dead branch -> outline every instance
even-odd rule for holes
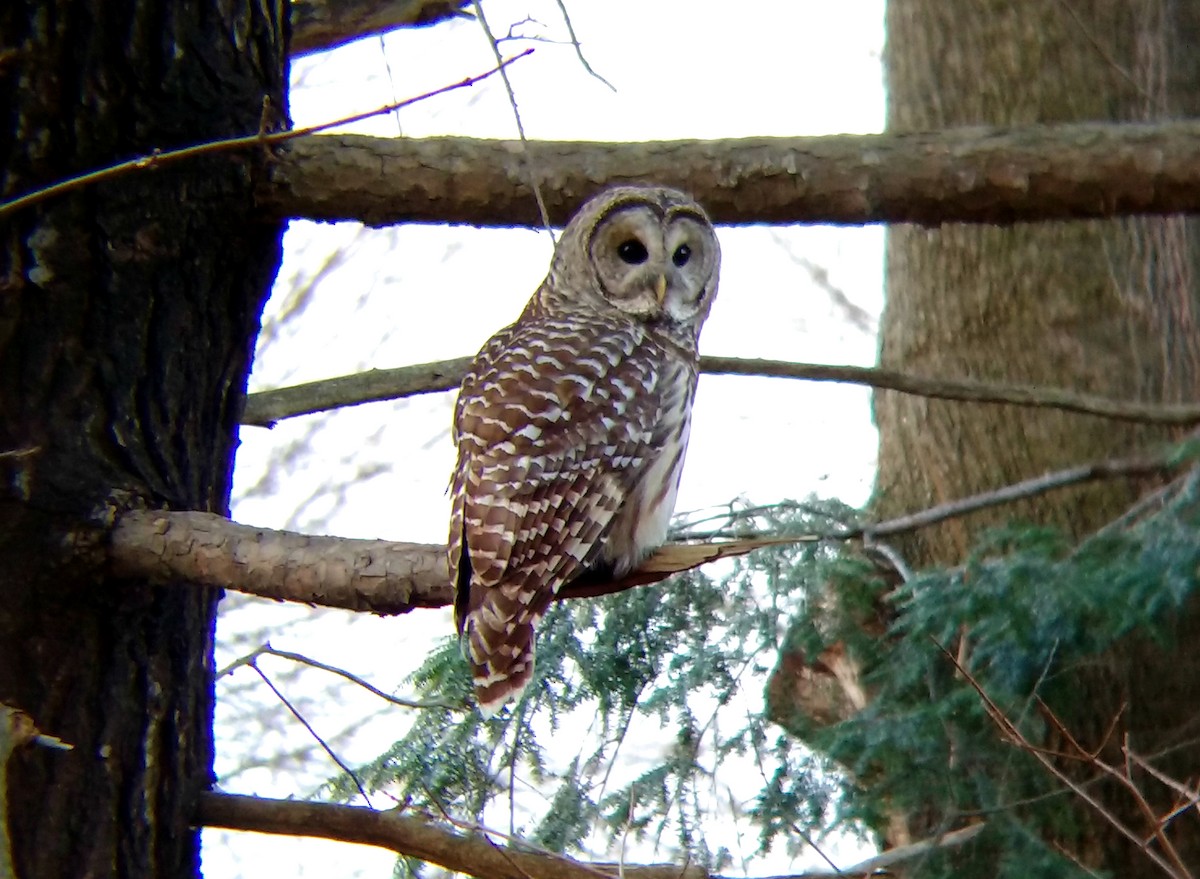
[[[497,847],[482,835],[455,833],[423,818],[402,814],[397,810],[384,812],[353,806],[248,797],[209,792],[201,794],[195,818],[200,825],[285,835],[315,837],[378,846],[462,873],[488,879],[592,879],[618,876],[617,864],[589,864],[567,858]],[[624,865],[620,873],[627,879],[708,879],[707,873],[696,866],[659,865]]]
[[[263,207],[277,216],[327,220],[359,220],[371,226],[415,222],[541,227],[538,206],[522,171],[526,160],[538,168],[551,221],[559,226],[587,196],[614,182],[640,180],[676,186],[690,191],[720,224],[832,223],[836,224],[911,223],[938,225],[949,222],[1004,224],[1027,221],[1200,211],[1200,121],[1156,124],[1063,124],[1004,129],[975,127],[927,133],[629,143],[505,141],[462,138],[393,139],[343,135],[301,138],[284,151],[271,181],[258,194]]]
[[[468,4],[463,0],[291,0],[291,40],[289,51],[293,57],[329,50],[360,38],[381,34],[397,28],[425,26],[456,17],[470,17],[461,8]]]
[[[307,535],[238,524],[215,514],[196,512],[131,511],[122,515],[112,530],[109,556],[115,575],[145,577],[156,583],[188,582],[244,592],[267,598],[384,614],[404,613],[417,607],[441,607],[452,602],[444,547],[430,545]]]
[[[269,799],[208,792],[200,794],[195,819],[199,825],[265,833],[323,838],[382,847],[454,871],[488,879],[698,879],[722,879],[697,866],[666,864],[642,865],[584,862],[563,856],[522,850],[516,846],[501,848],[481,833],[456,833],[425,818],[395,810],[383,812],[355,806]],[[879,870],[901,875],[895,868],[926,855],[933,849],[960,846],[970,841],[984,827],[980,823],[933,839],[898,848],[839,872],[817,871],[769,879],[829,879],[833,876],[869,875]]]
[[[112,529],[108,558],[116,576],[145,578],[158,583],[186,582],[238,591],[265,598],[389,615],[404,613],[420,607],[443,607],[454,602],[444,546],[311,535],[243,525],[210,513],[132,510],[122,515]],[[674,544],[661,548],[636,571],[617,582],[576,583],[560,591],[559,598],[589,597],[647,584],[724,557],[743,554],[764,545],[796,542],[796,538],[756,539],[704,545]]]
[[[1071,750],[1062,754],[1052,754],[1029,740],[952,652],[935,641],[936,645],[954,666],[956,671],[978,694],[988,715],[1005,741],[1034,757],[1046,771],[1072,791],[1141,852],[1164,873],[1174,879],[1191,879],[1192,875],[1165,834],[1165,822],[1156,816],[1130,774],[1119,770],[1100,759],[1098,749],[1094,752],[1087,750],[1077,741],[1051,709],[1038,697],[1037,703],[1042,714],[1065,740]],[[1058,765],[1060,759],[1074,760],[1092,766],[1102,774],[1119,782],[1129,793],[1148,825],[1149,837],[1158,841],[1164,853],[1155,850],[1148,845],[1148,840],[1125,822],[1105,803]]]
[[[451,360],[387,369],[375,369],[356,374],[248,394],[242,424],[269,427],[282,419],[343,407],[457,389],[473,358],[464,357]]]
[[[108,559],[115,574],[165,584],[184,582],[234,590],[266,598],[389,615],[403,613],[419,607],[442,607],[454,601],[444,546],[310,535],[244,525],[210,513],[133,510],[121,515],[111,530]],[[739,556],[766,546],[830,540],[875,539],[910,531],[975,511],[1093,480],[1162,473],[1172,467],[1168,457],[1101,461],[1050,474],[887,521],[795,536],[761,536],[717,542],[666,544],[650,556],[638,569],[617,582],[601,578],[580,580],[559,591],[558,599],[594,597],[656,582],[722,558]]]
[[[1057,388],[919,376],[880,368],[802,363],[786,361],[707,356],[701,358],[701,370],[707,374],[773,377],[855,384],[937,399],[1005,404],[1037,408],[1050,408],[1124,421],[1181,426],[1200,424],[1200,404],[1160,404],[1114,399]],[[462,358],[388,369],[376,370],[250,394],[241,423],[268,427],[283,419],[341,407],[457,389],[473,358]]]
[[[463,706],[435,700],[416,700],[399,697],[385,692],[361,677],[342,668],[324,663],[302,654],[277,649],[267,642],[249,653],[236,659],[215,673],[214,677],[218,680],[243,667],[254,667],[258,672],[257,659],[262,656],[273,656],[318,669],[343,678],[383,700],[400,707],[418,709],[441,708],[453,711],[463,711]]]

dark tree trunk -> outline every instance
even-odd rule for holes
[[[20,877],[196,876],[199,864],[197,831],[188,824],[193,798],[211,783],[213,694],[211,656],[216,593],[180,585],[165,589],[113,578],[87,560],[86,543],[115,508],[133,505],[226,512],[239,415],[261,306],[280,260],[281,225],[257,221],[250,191],[266,170],[266,156],[246,152],[137,171],[58,197],[0,220],[0,612],[0,699],[28,711],[40,728],[76,746],[67,754],[32,748],[10,760],[8,784],[15,863]],[[98,0],[8,1],[0,5],[0,198],[6,200],[85,171],[150,152],[257,131],[266,97],[279,114],[285,111],[285,3],[166,2],[111,3]]]

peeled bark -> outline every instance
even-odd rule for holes
[[[197,830],[190,825],[194,800],[212,782],[212,639],[217,592],[196,588],[167,589],[109,575],[69,540],[131,503],[182,510],[226,511],[236,433],[259,314],[280,258],[281,224],[256,218],[252,190],[266,169],[266,155],[209,157],[116,178],[13,214],[0,225],[0,699],[28,713],[41,729],[76,746],[70,752],[26,748],[8,762],[8,801],[15,867],[20,876],[196,876],[199,870]],[[9,99],[0,118],[0,198],[7,199],[138,154],[257,131],[266,97],[278,111],[286,108],[283,4],[38,2],[0,4],[1,87]]]

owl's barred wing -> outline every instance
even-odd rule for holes
[[[485,348],[465,383],[455,412],[459,457],[455,476],[450,557],[451,571],[457,587],[456,619],[471,666],[480,708],[493,710],[528,683],[533,671],[533,627],[562,585],[578,577],[601,558],[606,534],[660,446],[662,401],[657,389],[662,353],[637,327],[590,327],[545,320],[532,327],[516,325],[500,333]]]
[[[466,598],[466,613],[462,619],[464,644],[472,669],[478,704],[485,711],[498,706],[525,687],[533,672],[534,626],[560,587],[582,573],[601,548],[599,538],[609,524],[625,493],[613,477],[593,469],[543,485],[543,494],[564,493],[563,507],[539,514],[540,502],[531,502],[521,518],[522,500],[513,504],[514,536],[508,563],[502,570],[496,563],[483,571],[484,577],[472,578]],[[485,497],[481,503],[466,502],[465,521],[470,523],[473,512],[485,517],[498,508]],[[467,545],[476,544],[468,523],[466,537]],[[495,535],[484,531],[482,544]],[[496,582],[482,582],[492,574]],[[560,518],[569,507],[569,518]]]

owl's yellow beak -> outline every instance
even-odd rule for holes
[[[665,275],[659,275],[657,279],[656,278],[655,289],[656,299],[660,306],[663,304],[667,288],[667,280]]]

